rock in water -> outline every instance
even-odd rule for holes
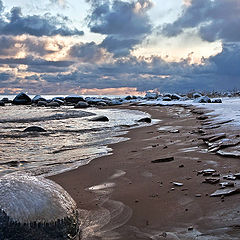
[[[140,122],[151,123],[151,118],[147,117],[143,118],[137,121]]]
[[[26,94],[22,92],[20,93],[14,98],[12,103],[16,105],[30,105],[32,102],[30,97]]]
[[[99,121],[102,122],[100,121],[104,122],[109,121],[108,117],[104,116],[99,116],[95,117],[89,120],[92,121]]]
[[[55,183],[42,177],[36,177],[25,174],[14,173],[12,174],[8,174],[0,178],[0,239],[17,240],[41,240],[45,239],[50,240],[56,240],[75,239],[79,232],[79,225],[78,214],[75,201],[70,196],[62,187]]]
[[[32,126],[30,127],[26,127],[28,128],[24,129],[24,132],[46,132],[46,130],[40,127],[36,126]]]

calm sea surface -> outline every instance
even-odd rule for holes
[[[93,159],[99,156],[109,154],[111,149],[107,147],[110,144],[125,140],[121,135],[131,127],[136,127],[142,125],[136,124],[136,120],[149,115],[139,111],[129,110],[89,108],[83,111],[69,106],[63,106],[59,108],[24,106],[15,106],[7,105],[0,108],[0,176],[10,172],[23,170],[38,175],[51,175],[87,164]],[[104,115],[109,118],[110,122],[94,122],[88,121],[95,115]],[[30,126],[40,126],[47,131],[42,133],[30,132],[24,132],[24,129]],[[14,96],[3,96],[12,99]],[[49,99],[54,96],[44,96]]]

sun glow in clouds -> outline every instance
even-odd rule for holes
[[[209,89],[215,86],[238,88],[240,73],[235,66],[240,60],[240,39],[235,30],[240,27],[239,1],[218,0],[172,0],[167,2],[162,0],[118,0],[112,1],[104,0],[100,1],[90,0],[43,0],[39,4],[25,0],[0,1],[3,6],[0,17],[2,23],[0,27],[0,89],[25,89],[29,91],[42,93],[69,92],[94,92],[107,94],[113,92],[117,93],[145,91],[152,89],[159,88],[168,90],[175,86],[179,91],[199,87],[203,89]],[[203,81],[203,76],[207,75],[208,81]],[[225,10],[229,15],[222,14]],[[228,84],[223,80],[228,78]]]

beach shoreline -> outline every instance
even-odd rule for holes
[[[208,239],[238,239],[240,233],[237,227],[240,217],[238,203],[240,198],[238,194],[227,197],[209,197],[213,192],[219,188],[218,184],[210,184],[202,183],[206,178],[197,172],[204,169],[213,169],[221,175],[238,172],[238,159],[219,156],[206,150],[206,146],[200,138],[200,130],[202,126],[202,121],[197,119],[199,115],[193,112],[194,107],[172,106],[143,106],[125,105],[117,108],[140,110],[149,113],[153,119],[160,119],[158,123],[149,126],[132,129],[124,136],[130,140],[108,146],[113,149],[112,154],[95,159],[87,165],[49,178],[62,186],[73,198],[76,202],[82,218],[82,239],[111,239],[134,239],[194,239],[198,236],[206,235]],[[160,162],[165,158],[173,158],[172,161]],[[165,238],[175,236],[179,238]],[[214,132],[221,131],[215,128]]]

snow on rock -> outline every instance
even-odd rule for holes
[[[79,232],[79,224],[78,213],[75,202],[65,190],[57,184],[42,177],[36,177],[21,173],[11,173],[0,178],[0,239],[19,240],[38,240],[47,239],[56,240],[75,239]]]
[[[36,177],[25,174],[13,173],[12,174],[8,174],[0,178],[0,209],[6,213],[12,220],[20,223],[41,222],[47,222],[56,221],[75,214],[76,208],[76,204],[69,194],[60,186],[52,181],[41,177]]]
[[[194,102],[197,103],[211,103],[211,99],[209,97],[205,96],[201,96],[201,97],[195,99]]]

